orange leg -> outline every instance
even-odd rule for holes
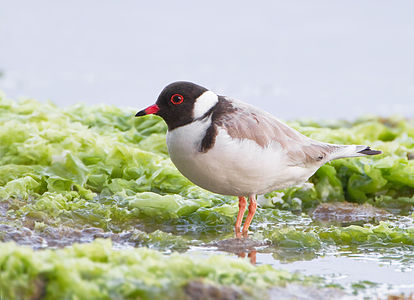
[[[242,231],[244,235],[247,235],[248,229],[250,225],[254,215],[256,211],[257,206],[256,197],[255,195],[250,195],[249,198],[249,203],[250,201],[249,207],[249,211],[244,224],[243,229]]]
[[[246,209],[247,202],[245,198],[246,197],[239,197],[239,210],[235,226],[236,236],[238,239],[240,236],[240,230],[244,213]]]

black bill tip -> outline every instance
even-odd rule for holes
[[[142,110],[140,111],[137,113],[136,113],[135,117],[138,117],[143,116],[148,114],[144,111],[146,110]]]

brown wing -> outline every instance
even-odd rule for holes
[[[276,142],[280,144],[281,148],[285,150],[289,159],[289,165],[305,165],[314,163],[322,160],[336,148],[335,145],[327,144],[310,139],[277,119],[268,113],[260,110],[245,103],[224,98],[227,107],[226,112],[212,119],[216,126],[225,128],[231,137],[237,139],[249,139],[255,142],[260,146],[264,148],[269,146],[272,142]]]

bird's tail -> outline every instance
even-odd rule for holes
[[[357,157],[371,155],[377,155],[383,153],[380,151],[376,150],[372,150],[369,146],[361,145],[338,145],[336,150],[332,154],[332,158],[330,159],[336,159],[348,157]]]

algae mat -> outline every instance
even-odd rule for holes
[[[260,208],[253,222],[251,235],[245,240],[234,239],[232,230],[237,211],[237,199],[210,193],[193,185],[178,172],[169,159],[165,143],[166,126],[158,117],[133,118],[135,110],[104,106],[78,105],[63,109],[49,103],[42,103],[29,99],[17,102],[0,96],[0,299],[149,299],[182,298],[255,299],[272,298],[325,299],[347,297],[384,297],[390,293],[414,293],[414,121],[400,118],[365,118],[350,122],[322,122],[300,121],[289,124],[312,138],[334,143],[368,144],[383,151],[383,155],[367,158],[337,160],[322,167],[305,185],[271,193],[259,197]]]

